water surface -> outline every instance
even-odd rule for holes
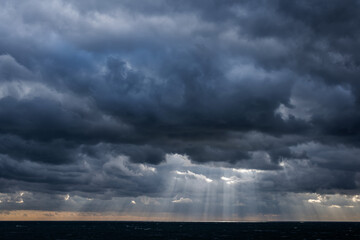
[[[254,223],[200,223],[178,222],[72,222],[0,222],[0,239],[51,239],[55,240],[76,239],[360,239],[360,223],[348,222],[276,222]]]

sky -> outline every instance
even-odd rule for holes
[[[168,221],[264,221],[309,220],[360,221],[360,1],[320,0],[316,1],[258,0],[181,0],[123,1],[77,0],[0,0],[0,220],[135,220]]]

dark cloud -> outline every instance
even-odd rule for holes
[[[203,177],[215,180],[218,192],[225,191],[219,182],[234,183],[252,182],[254,188],[263,193],[316,192],[354,193],[359,189],[358,161],[360,121],[359,96],[360,58],[359,1],[225,1],[173,1],[159,0],[148,2],[128,1],[49,1],[45,3],[33,0],[28,2],[16,1],[3,1],[0,18],[0,63],[0,192],[28,191],[43,196],[73,194],[85,198],[137,197],[146,196],[171,198],[175,202],[183,198],[198,204],[196,197],[181,194],[181,183],[174,184],[173,192],[165,194],[177,170],[185,173],[177,178],[200,182]],[[233,168],[256,169],[262,173],[261,177],[245,179],[241,176],[222,173]],[[177,154],[192,161],[174,165],[169,159]],[[185,207],[180,204],[174,211],[183,211]],[[273,212],[264,206],[263,212]]]

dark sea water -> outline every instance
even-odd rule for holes
[[[330,222],[277,222],[255,223],[208,223],[162,222],[0,222],[0,239],[61,239],[360,239],[360,223]]]

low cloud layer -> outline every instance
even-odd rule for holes
[[[233,209],[240,217],[249,214],[281,214],[280,209],[288,209],[288,197],[307,204],[318,204],[324,195],[344,199],[345,203],[329,202],[330,206],[351,206],[356,210],[358,206],[346,202],[358,193],[360,185],[359,137],[360,131],[360,84],[359,1],[244,1],[181,1],[157,0],[149,2],[137,1],[91,1],[53,0],[44,2],[1,0],[0,19],[0,165],[0,210],[90,211],[95,206],[100,211],[127,209],[132,213],[144,206],[163,206],[162,211],[193,214],[199,217],[232,218],[229,214]],[[256,198],[256,211],[242,206],[253,204]],[[320,196],[307,201],[309,195]],[[197,205],[198,213],[191,207]]]

